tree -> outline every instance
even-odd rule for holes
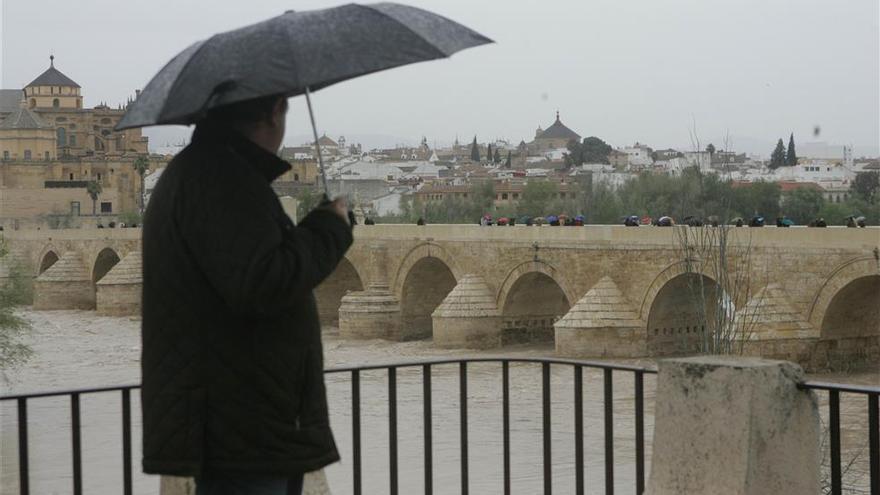
[[[797,165],[797,159],[793,137],[793,132],[790,136],[790,138],[785,158],[785,166],[793,166]]]
[[[5,370],[24,363],[32,353],[31,348],[20,341],[23,334],[31,328],[27,320],[17,315],[13,309],[17,306],[27,303],[29,289],[27,271],[8,261],[7,255],[8,251],[4,242],[0,237],[0,263],[5,263],[8,268],[9,276],[0,286],[0,374]]]
[[[714,155],[715,151],[716,153],[716,149],[715,146],[711,143],[709,143],[706,148],[706,150],[710,155]]]
[[[581,163],[609,163],[608,156],[612,152],[612,147],[599,138],[594,136],[583,139],[582,148]]]
[[[732,210],[737,213],[745,216],[760,215],[766,218],[775,218],[779,213],[779,207],[781,195],[781,189],[778,183],[758,181],[736,188],[732,197]]]
[[[479,163],[480,161],[480,154],[476,136],[474,137],[471,148],[471,153],[470,157],[472,162]]]
[[[783,199],[783,212],[798,224],[804,225],[817,218],[819,212],[822,208],[824,204],[824,199],[821,193],[815,189],[799,188],[786,194]]]
[[[769,168],[774,170],[786,164],[785,147],[781,138],[778,141],[770,159]]]
[[[140,198],[139,207],[141,215],[143,215],[145,206],[145,182],[144,178],[149,166],[149,160],[144,156],[138,156],[133,163],[133,167],[140,178]]]
[[[508,169],[510,169],[512,166],[512,159],[511,152],[512,151],[508,150],[507,156],[504,167]]]
[[[492,211],[496,195],[494,182],[490,180],[485,180],[487,181],[479,182],[471,187],[471,191],[472,201],[479,210],[478,215],[481,215],[487,212]]]
[[[583,163],[583,147],[581,143],[574,139],[572,139],[566,145],[568,152],[563,154],[566,167],[578,166]]]
[[[758,321],[762,295],[753,293],[753,287],[766,285],[766,281],[753,280],[751,275],[761,273],[752,269],[752,242],[750,229],[741,229],[725,224],[709,228],[680,228],[674,230],[676,250],[684,268],[687,290],[685,294],[686,302],[677,310],[684,314],[693,312],[698,324],[694,326],[699,336],[699,352],[706,354],[742,354]]]
[[[496,148],[494,151],[494,155],[493,160],[496,164],[501,162],[501,157],[499,151],[499,150],[496,146]]]
[[[487,150],[486,159],[487,163],[492,161],[493,157],[493,152],[491,144],[488,144],[487,146]]]
[[[851,193],[872,205],[878,197],[878,192],[880,192],[880,172],[871,171],[869,172],[861,172],[857,173],[855,178],[850,187]]]
[[[93,202],[92,216],[96,215],[96,204],[98,197],[102,192],[102,187],[100,183],[95,181],[89,181],[86,186],[86,190]]]
[[[517,208],[518,214],[536,217],[545,215],[551,213],[551,202],[557,197],[558,187],[555,182],[545,180],[533,181],[528,182],[523,189],[522,196]]]

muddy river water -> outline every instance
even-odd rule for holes
[[[100,317],[91,312],[68,311],[38,312],[28,310],[23,313],[34,325],[27,339],[36,353],[27,365],[0,378],[0,394],[131,384],[140,382],[139,319]],[[503,479],[502,453],[501,364],[471,364],[468,369],[469,485],[472,493],[500,493]],[[69,397],[32,400],[29,404],[30,493],[43,495],[71,493],[72,470]],[[81,397],[83,487],[86,494],[118,494],[122,492],[122,435],[120,395],[116,392]],[[511,466],[513,493],[532,494],[542,491],[541,365],[512,364],[510,374],[511,408]],[[433,395],[434,493],[460,493],[458,366],[436,366],[432,374]],[[372,371],[361,374],[361,398],[363,453],[363,488],[366,495],[388,492],[388,396],[386,371]],[[399,369],[397,379],[400,494],[423,493],[423,425],[421,368]],[[553,366],[551,370],[553,487],[557,494],[574,492],[574,433],[573,374],[569,366]],[[346,341],[331,332],[324,338],[327,366],[401,362],[436,357],[461,357],[474,352],[435,349],[429,342]],[[618,493],[633,493],[635,464],[634,443],[633,374],[619,371],[614,374],[614,483]],[[600,371],[584,371],[584,414],[586,482],[588,494],[604,491],[603,377]],[[351,493],[351,386],[348,373],[327,376],[332,422],[343,460],[327,469],[326,474],[334,494]],[[849,489],[867,485],[867,440],[866,399],[842,396],[842,421],[845,463],[854,460],[846,475]],[[14,402],[0,402],[0,494],[18,494],[17,416]],[[133,396],[134,482],[136,494],[158,494],[158,477],[140,474],[140,408],[136,392]],[[645,376],[646,470],[650,470],[650,444],[652,436],[655,377]],[[820,375],[822,380],[880,384],[880,372]],[[551,347],[518,347],[502,350],[505,356],[553,356]]]

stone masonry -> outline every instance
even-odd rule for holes
[[[333,321],[331,310],[338,308],[340,333],[347,337],[397,339],[434,338],[443,345],[481,347],[496,344],[494,338],[461,338],[464,332],[493,335],[494,312],[477,316],[474,324],[434,314],[455,289],[464,282],[456,298],[478,277],[486,289],[480,289],[482,300],[493,300],[501,321],[501,346],[524,336],[554,339],[560,352],[575,357],[599,356],[636,357],[676,351],[668,345],[672,340],[691,341],[697,329],[696,316],[688,302],[683,277],[697,277],[714,290],[714,274],[687,272],[675,232],[686,227],[665,228],[604,226],[570,227],[480,227],[476,225],[376,225],[356,227],[354,244],[339,272],[330,277],[317,292],[325,321]],[[880,229],[807,228],[769,229],[733,229],[730,242],[750,248],[751,267],[748,276],[751,301],[734,301],[736,312],[760,312],[752,339],[744,343],[747,354],[794,360],[811,370],[880,359],[880,241]],[[99,273],[96,266],[102,250],[111,249],[122,259],[140,245],[140,229],[79,229],[42,231],[4,231],[9,249],[22,254],[36,276],[64,253],[79,253],[85,276],[79,271],[74,280],[36,282],[39,307],[59,305],[58,299],[70,299],[76,305],[88,306],[89,273]]]

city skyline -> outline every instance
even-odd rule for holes
[[[695,125],[704,146],[729,134],[734,149],[770,154],[766,145],[793,132],[799,142],[823,141],[837,145],[854,145],[856,155],[880,153],[877,3],[873,2],[802,2],[794,8],[784,2],[705,6],[698,2],[678,1],[663,5],[597,3],[585,6],[559,0],[540,7],[424,0],[415,5],[440,12],[494,38],[498,44],[458,54],[450,60],[409,67],[334,86],[314,95],[319,128],[332,136],[372,135],[412,143],[427,135],[430,143],[450,143],[457,135],[460,140],[505,138],[513,142],[532,139],[536,126],[549,126],[557,109],[568,126],[585,136],[597,135],[616,147],[643,141],[657,148],[692,148],[689,132]],[[244,12],[237,5],[175,5],[153,2],[148,6],[122,6],[101,1],[76,6],[47,0],[36,5],[44,22],[40,37],[28,38],[23,20],[33,11],[34,2],[7,0],[3,5],[1,70],[4,89],[21,87],[48,67],[48,55],[54,53],[58,67],[83,86],[85,105],[123,103],[171,57],[192,42],[218,32],[275,15],[292,6],[282,2],[263,2]],[[292,99],[289,136],[307,136],[308,128],[302,98]],[[95,20],[93,30],[65,22],[75,15]],[[149,130],[156,142],[182,135],[180,131]],[[326,7],[330,2],[308,1],[291,5],[298,9]],[[817,125],[822,134],[812,135]]]

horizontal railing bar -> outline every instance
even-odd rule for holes
[[[332,373],[349,372],[356,369],[361,371],[370,370],[381,370],[393,367],[397,368],[422,366],[426,364],[435,365],[468,363],[485,363],[508,362],[572,365],[600,369],[607,369],[623,371],[637,371],[656,375],[657,369],[597,361],[576,360],[571,359],[542,358],[491,356],[484,357],[437,359],[432,359],[407,362],[384,363],[360,366],[333,367],[325,369],[325,373]]]
[[[880,387],[875,386],[852,384],[844,384],[828,382],[812,381],[808,381],[798,384],[798,388],[805,389],[822,390],[835,391],[847,393],[854,393],[872,395],[880,395]]]
[[[335,367],[326,368],[324,372],[328,374],[335,373],[376,370],[386,370],[392,367],[399,368],[453,364],[466,363],[494,363],[498,362],[519,363],[542,363],[581,366],[590,368],[637,372],[652,374],[657,374],[657,369],[651,368],[584,360],[541,358],[490,356],[459,359],[432,359],[398,363],[385,363],[357,366]],[[86,388],[7,395],[0,396],[0,401],[66,396],[73,394],[87,394],[140,389],[140,383],[92,388]],[[875,386],[814,381],[806,381],[797,385],[802,389],[825,390],[834,390],[846,393],[853,393],[880,396],[880,387]]]
[[[71,390],[39,392],[23,394],[8,395],[0,396],[0,401],[23,399],[29,399],[50,397],[65,396],[76,394],[80,395],[84,394],[108,392],[117,392],[123,390],[129,390],[138,389],[142,386],[139,384],[134,385],[130,384],[128,385],[109,386],[97,388],[69,389]]]

